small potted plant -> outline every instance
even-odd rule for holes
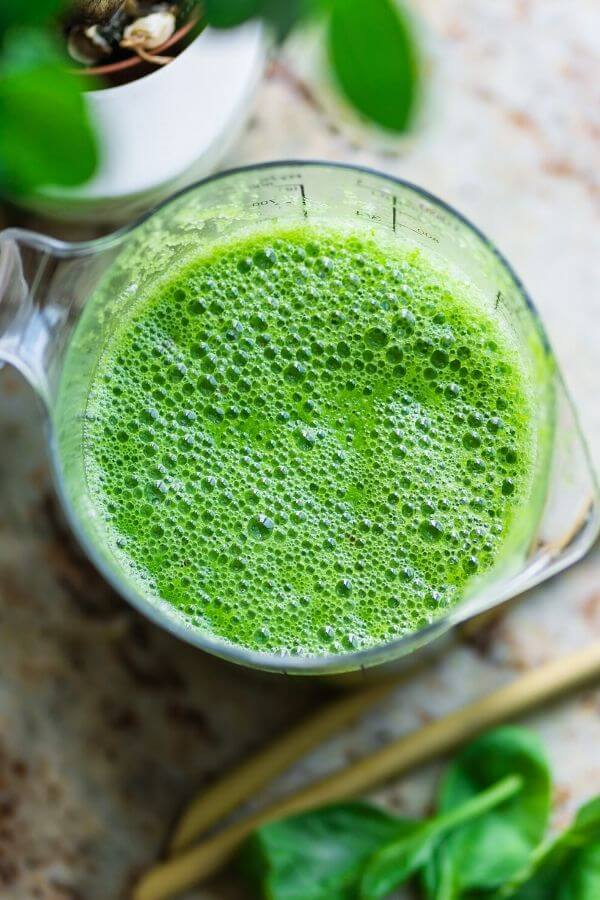
[[[99,162],[92,178],[74,187],[45,186],[32,203],[42,212],[66,218],[103,220],[109,222],[126,221],[185,184],[195,180],[214,168],[241,128],[250,107],[250,100],[263,68],[266,45],[262,26],[258,21],[225,33],[206,26],[197,4],[188,0],[165,2],[143,0],[74,0],[61,16],[60,25],[67,46],[70,67],[76,70],[83,87],[85,102],[98,142]]]
[[[397,0],[248,0],[63,0],[28,0],[27,4],[0,4],[0,193],[18,197],[22,203],[54,216],[108,223],[129,220],[174,191],[214,169],[243,124],[264,63],[267,43],[281,41],[298,23],[311,17],[319,22],[317,29],[335,86],[354,110],[393,136],[412,125],[420,81],[411,22]]]

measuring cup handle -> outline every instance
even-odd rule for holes
[[[47,406],[47,386],[45,352],[48,336],[48,323],[44,322],[44,309],[40,299],[41,276],[50,255],[42,246],[43,239],[16,229],[9,229],[0,233],[0,367],[8,363],[21,372],[43,402]]]

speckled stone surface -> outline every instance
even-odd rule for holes
[[[190,793],[323,700],[329,691],[320,684],[259,679],[202,655],[154,628],[114,595],[82,557],[62,523],[50,485],[38,412],[27,390],[13,373],[3,370],[0,379],[0,897],[5,900],[124,900],[137,873],[157,856],[170,823]],[[319,157],[367,164],[418,182],[460,208],[497,241],[525,281],[542,312],[582,417],[596,463],[600,468],[600,300],[600,94],[600,7],[595,0],[518,0],[484,3],[473,0],[421,0],[419,7],[432,57],[432,85],[427,115],[419,133],[395,155],[367,134],[357,142],[339,131],[309,84],[297,76],[303,66],[293,55],[273,68],[260,90],[252,123],[227,162],[233,165],[280,157]],[[478,637],[459,646],[403,687],[366,719],[299,764],[260,799],[297,786],[512,679],[522,671],[600,637],[600,554],[597,549],[573,570],[527,596]],[[563,825],[581,801],[600,790],[600,691],[590,689],[526,719],[545,739],[556,773],[554,823]],[[435,763],[378,792],[377,797],[402,813],[422,812],[430,805],[439,765]],[[224,900],[245,896],[232,878],[224,877],[189,894],[189,900]]]

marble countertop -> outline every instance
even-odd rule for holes
[[[11,900],[124,900],[137,873],[156,857],[172,820],[193,791],[301,716],[330,692],[321,683],[256,678],[182,645],[141,618],[112,592],[84,559],[63,524],[50,484],[39,417],[33,400],[17,376],[5,369],[0,375],[0,499],[0,897]],[[291,52],[273,66],[260,87],[251,121],[225,165],[282,157],[335,159],[370,165],[419,183],[458,207],[490,235],[513,263],[540,308],[580,413],[596,465],[600,469],[600,293],[600,60],[598,54],[600,8],[595,0],[516,0],[484,4],[475,0],[420,0],[419,9],[432,62],[429,106],[419,133],[393,153],[370,135],[342,132],[302,72],[302,60]],[[527,595],[481,634],[462,643],[403,686],[361,722],[305,759],[264,793],[263,800],[301,784],[514,678],[518,673],[600,637],[600,552],[597,548],[575,568]],[[564,824],[580,802],[600,791],[600,690],[588,689],[526,719],[544,738],[556,772],[554,824]],[[423,812],[430,805],[440,764],[430,764],[378,792],[377,797],[401,813]],[[188,894],[189,900],[222,900],[243,896],[232,878],[225,876]]]

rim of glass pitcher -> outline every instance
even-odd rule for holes
[[[177,190],[130,222],[106,235],[84,241],[68,241],[18,227],[5,229],[5,233],[26,237],[29,243],[40,245],[44,249],[51,249],[59,256],[73,256],[82,255],[102,249],[107,249],[121,241],[155,215],[185,195],[209,184],[237,175],[257,170],[295,166],[331,168],[343,171],[364,173],[405,188],[444,210],[472,231],[492,252],[506,269],[515,283],[539,327],[540,335],[547,349],[553,352],[536,307],[522,281],[506,257],[486,234],[466,216],[449,203],[426,189],[408,180],[365,165],[326,160],[290,158],[264,161],[231,168],[211,174]]]
[[[515,594],[551,576],[572,563],[588,549],[600,526],[597,515],[585,545],[555,558],[543,572],[525,585],[518,584],[511,589],[512,578],[508,579],[502,592],[494,593],[481,588],[467,594],[462,601],[443,615],[418,630],[388,642],[358,650],[320,655],[287,655],[249,650],[191,627],[162,609],[155,600],[145,598],[141,592],[131,588],[106,564],[81,526],[64,486],[57,443],[52,429],[50,435],[50,448],[56,483],[61,501],[75,535],[96,567],[116,591],[144,616],[183,641],[228,661],[250,668],[287,675],[319,675],[358,671],[406,656],[480,613],[487,611]],[[298,167],[330,168],[349,173],[363,173],[393,185],[398,185],[444,210],[471,231],[493,253],[512,279],[527,305],[547,351],[553,352],[538,311],[522,282],[506,258],[482,231],[453,206],[425,189],[409,181],[366,166],[316,159],[284,159],[267,161],[233,168],[205,177],[177,191],[130,223],[105,236],[82,242],[70,242],[19,229],[8,229],[11,233],[26,237],[29,242],[50,249],[58,256],[76,256],[103,250],[120,243],[155,215],[182,197],[207,185],[236,175],[264,169]],[[598,500],[598,489],[587,445],[577,421],[579,437],[582,442],[596,491],[593,499]],[[555,376],[571,407],[577,415],[559,370]]]

